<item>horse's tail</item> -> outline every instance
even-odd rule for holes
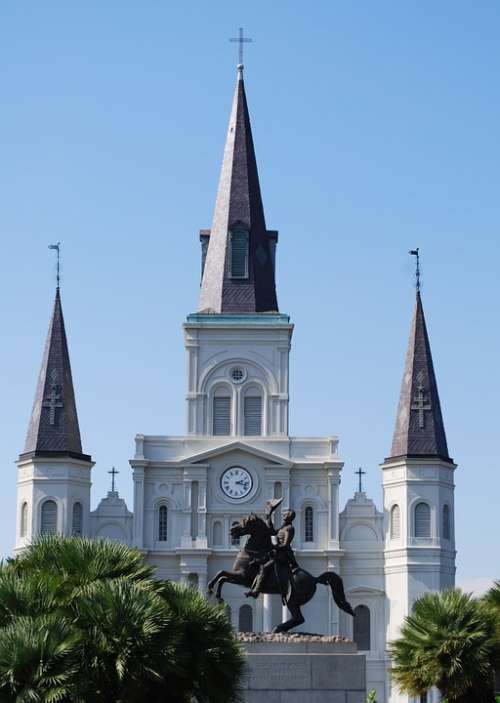
[[[317,583],[331,586],[332,595],[335,602],[338,607],[350,615],[354,616],[355,614],[351,606],[345,597],[343,583],[341,577],[335,573],[330,571],[326,571],[316,578]]]

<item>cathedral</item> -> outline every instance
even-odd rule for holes
[[[392,687],[388,672],[387,642],[397,637],[401,623],[422,593],[454,586],[455,569],[454,516],[454,462],[449,456],[428,335],[418,285],[390,455],[382,461],[383,505],[381,511],[361,488],[341,507],[338,489],[343,467],[338,436],[299,437],[289,436],[289,357],[294,326],[289,315],[279,310],[275,279],[278,233],[266,226],[243,74],[239,66],[211,229],[200,229],[202,275],[198,310],[186,316],[183,326],[187,363],[185,436],[136,435],[134,456],[130,460],[134,490],[132,511],[114,488],[91,510],[91,474],[93,462],[82,444],[59,286],[56,295],[25,445],[17,461],[17,517],[15,547],[17,553],[40,534],[86,535],[120,541],[140,549],[161,578],[184,582],[205,591],[207,583],[219,569],[231,569],[241,541],[230,536],[230,526],[252,511],[262,514],[266,499],[283,497],[282,512],[288,506],[296,512],[294,546],[299,564],[315,575],[330,569],[342,576],[347,598],[356,612],[355,619],[336,608],[329,589],[319,586],[316,596],[304,609],[304,631],[342,635],[354,640],[367,659],[367,687],[376,689],[378,703],[415,702]],[[245,597],[243,588],[226,584],[224,590],[227,612],[237,630],[268,631],[286,618],[279,596],[266,595],[256,600]],[[427,701],[439,700],[430,691]]]

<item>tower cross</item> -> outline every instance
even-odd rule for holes
[[[49,408],[49,425],[55,425],[56,411],[57,408],[62,408],[63,406],[58,388],[57,379],[57,370],[53,369],[51,373],[51,379],[50,392],[48,398],[45,399],[42,405],[45,408]]]
[[[420,263],[419,248],[417,247],[416,249],[412,250],[409,251],[409,254],[415,257],[416,257],[416,270],[415,274],[416,278],[416,289],[418,293],[420,290],[420,279],[421,275],[420,268]]]
[[[238,49],[239,61],[239,65],[243,68],[243,47],[244,43],[250,43],[254,40],[248,37],[244,37],[244,30],[240,26],[238,33],[238,37],[233,37],[228,40],[231,42],[237,42],[239,45]]]
[[[112,469],[107,473],[111,474],[112,478],[112,486],[111,488],[112,492],[115,492],[115,476],[120,473],[119,472],[113,465]]]
[[[426,398],[426,393],[423,384],[423,379],[421,371],[417,377],[417,393],[413,400],[411,407],[412,410],[417,410],[419,414],[419,429],[425,429],[425,411],[429,411],[433,408],[430,403]]]
[[[361,493],[362,491],[362,476],[366,474],[367,473],[361,469],[363,468],[359,467],[357,471],[353,472],[358,476],[359,482],[359,488],[358,492]]]
[[[55,243],[57,244],[52,244],[48,245],[48,249],[56,250],[57,254],[56,269],[56,273],[57,287],[59,290],[60,284],[60,242]]]

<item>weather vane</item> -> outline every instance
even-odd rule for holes
[[[364,472],[360,466],[357,471],[353,472],[358,476],[359,482],[359,488],[358,492],[361,493],[362,491],[362,475],[364,475],[366,474],[365,470]]]
[[[245,37],[243,28],[239,27],[239,37],[234,37],[229,39],[230,42],[237,42],[239,45],[238,49],[239,61],[239,66],[243,69],[243,47],[244,43],[251,43],[254,39],[247,37]]]
[[[112,492],[115,492],[115,477],[119,472],[113,465],[112,469],[107,472],[112,475],[112,489],[111,487]]]
[[[57,265],[56,263],[57,268],[56,271],[57,289],[59,289],[60,285],[60,249],[61,245],[60,242],[55,243],[57,244],[52,244],[48,245],[48,249],[56,250],[57,254]]]
[[[418,293],[420,290],[420,278],[421,274],[420,269],[419,248],[417,248],[409,251],[409,254],[415,257],[416,257],[416,289]]]

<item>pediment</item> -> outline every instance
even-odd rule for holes
[[[355,587],[346,589],[346,594],[355,595],[360,595],[369,596],[367,595],[376,596],[383,596],[386,594],[383,590],[371,587],[372,586],[357,586]]]
[[[212,449],[186,457],[182,462],[184,464],[194,464],[203,463],[210,459],[223,455],[236,450],[242,451],[246,453],[260,458],[269,464],[273,464],[278,467],[291,468],[293,464],[285,458],[270,452],[263,450],[243,441],[239,440],[229,442],[224,445],[220,445]]]

